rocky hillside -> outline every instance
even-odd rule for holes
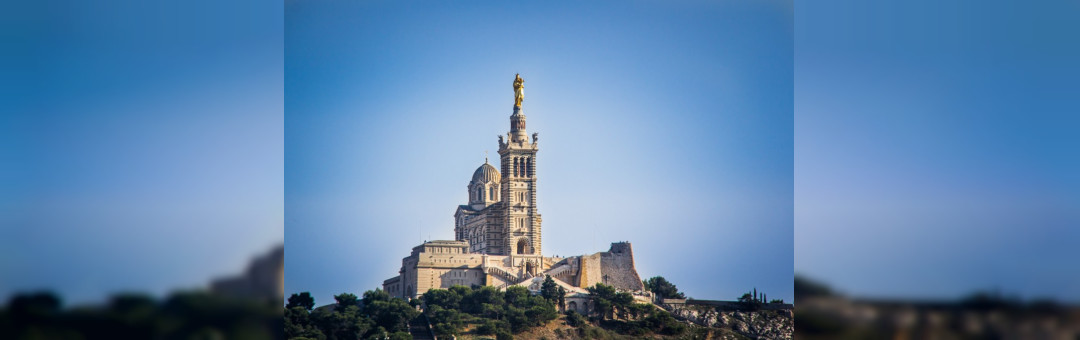
[[[730,330],[738,334],[751,339],[793,339],[794,323],[792,311],[787,310],[735,311],[719,310],[714,307],[694,305],[663,305],[670,312],[679,320],[683,320],[706,327]]]

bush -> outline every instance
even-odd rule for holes
[[[574,311],[569,311],[566,315],[566,322],[569,326],[577,328],[582,326],[586,324],[586,319],[580,314]]]
[[[586,327],[582,329],[582,337],[589,339],[606,339],[615,338],[613,333],[602,328],[596,327]]]
[[[686,327],[685,325],[679,322],[667,312],[665,311],[656,310],[643,320],[637,323],[643,327],[660,334],[671,335],[677,335],[681,334],[685,331]]]
[[[513,336],[509,331],[502,329],[501,329],[497,332],[496,336],[496,340],[513,340]]]
[[[495,321],[488,319],[481,325],[475,330],[476,334],[481,335],[495,335],[499,329]]]

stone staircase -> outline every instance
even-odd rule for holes
[[[413,319],[409,323],[409,332],[414,340],[435,340],[435,339],[427,321],[426,315],[422,314]]]
[[[571,283],[571,277],[575,274],[572,269],[574,268],[569,265],[562,265],[555,268],[551,269],[544,273],[544,275],[549,275],[554,278],[567,283]]]
[[[558,261],[553,260],[555,259],[545,257],[542,259],[543,263],[543,267],[546,268],[551,268],[556,264],[565,260],[565,259]]]
[[[514,275],[509,273],[499,268],[493,267],[488,267],[488,273],[499,278],[506,282],[506,283],[500,287],[504,287],[518,283],[522,279]]]

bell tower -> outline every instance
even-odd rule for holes
[[[526,130],[526,119],[521,106],[523,99],[523,80],[517,75],[514,82],[515,102],[510,120],[510,130],[505,141],[499,136],[499,153],[501,160],[502,177],[500,185],[503,209],[502,216],[502,227],[504,234],[502,254],[511,256],[536,257],[541,256],[541,219],[536,206],[536,186],[537,182],[536,169],[537,163],[536,156],[538,149],[537,139],[538,134],[534,133],[530,142]]]

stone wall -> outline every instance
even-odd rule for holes
[[[601,263],[602,279],[604,283],[620,289],[635,291],[641,291],[645,290],[643,283],[638,274],[634,262],[632,248],[629,242],[619,242],[612,244],[609,251],[601,254]]]
[[[431,289],[448,288],[454,285],[486,285],[500,287],[516,283],[530,276],[525,271],[527,261],[535,267],[534,275],[543,276],[544,271],[573,286],[584,288],[600,283],[611,285],[621,290],[640,292],[645,290],[635,267],[631,245],[625,242],[613,243],[609,251],[569,258],[544,258],[540,255],[512,256],[487,255],[467,252],[470,243],[462,241],[431,241],[415,247],[411,255],[403,259],[400,275],[384,281],[384,290],[398,297],[417,297]],[[554,264],[552,268],[546,267]]]
[[[600,252],[592,255],[584,255],[580,257],[579,263],[578,286],[584,288],[590,287],[598,283],[602,283],[603,274],[602,269],[602,256]]]
[[[613,243],[608,252],[599,252],[594,254],[571,257],[555,265],[553,272],[557,272],[556,276],[565,281],[578,287],[585,288],[593,286],[598,283],[610,285],[622,290],[637,291],[644,291],[644,286],[636,270],[631,244],[625,242]],[[565,266],[575,270],[571,273],[566,273],[564,269],[559,268]]]

